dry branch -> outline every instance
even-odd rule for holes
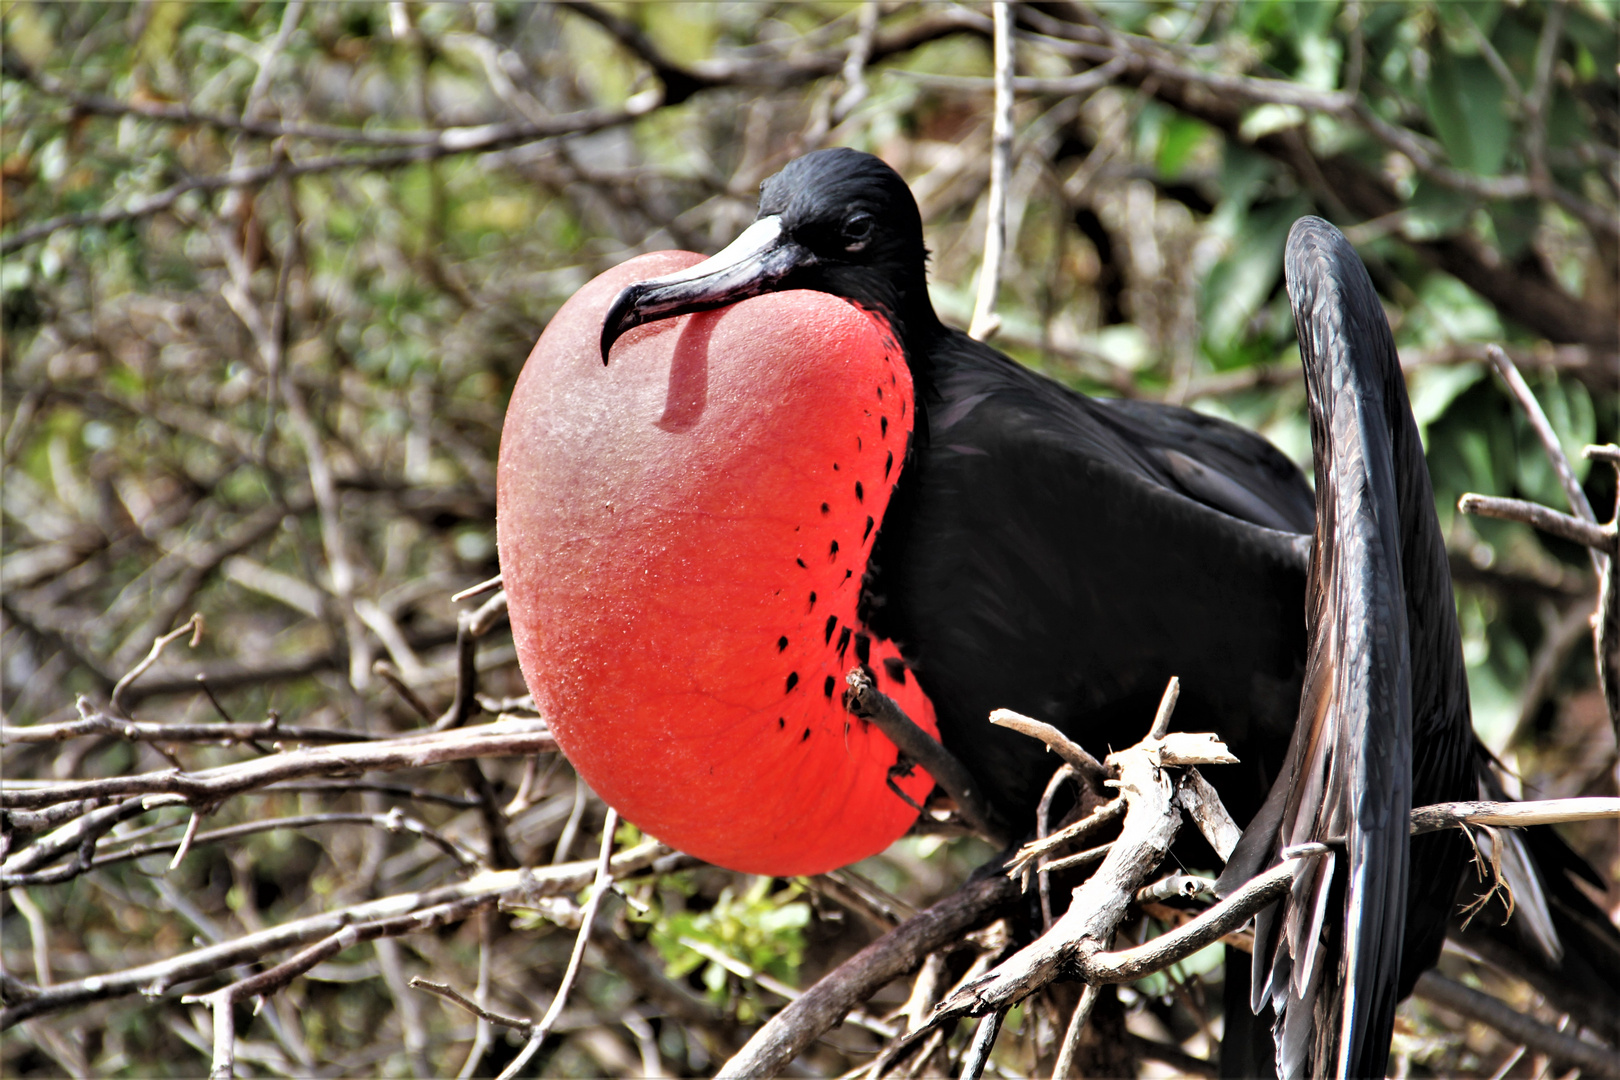
[[[484,872],[460,884],[392,896],[291,921],[164,960],[42,988],[29,999],[0,1009],[0,1030],[37,1015],[128,994],[164,995],[177,986],[243,963],[255,962],[270,953],[326,938],[347,927],[407,916],[432,908],[477,901],[477,906],[493,906],[504,899],[520,902],[526,898],[569,894],[585,888],[595,878],[595,860],[541,868]],[[664,873],[695,865],[695,861],[652,841],[620,854],[612,862],[612,874],[622,878],[647,870]]]
[[[591,893],[583,908],[574,946],[558,989],[545,1013],[533,1026],[523,1049],[501,1073],[498,1080],[509,1080],[517,1075],[538,1051],[545,1038],[555,1026],[579,973],[597,913],[613,882],[611,857],[618,820],[617,812],[609,807],[603,824],[599,855],[596,864]]]
[[[282,724],[277,716],[257,723],[220,723],[204,724],[131,721],[91,709],[85,699],[80,698],[81,720],[58,723],[20,726],[0,724],[0,745],[54,742],[87,736],[106,735],[134,741],[148,741],[233,744],[272,741],[315,743],[332,743],[370,741],[376,737],[368,733],[346,729],[321,728]]]
[[[1084,775],[1100,781],[1107,778],[1108,772],[1096,758],[1054,726],[1007,709],[998,709],[989,714],[990,723],[1005,727],[1043,742],[1066,763]]]
[[[0,795],[0,807],[32,809],[78,799],[151,794],[178,794],[195,803],[211,804],[233,795],[281,781],[313,776],[337,776],[415,768],[482,757],[518,756],[556,751],[557,745],[542,720],[508,720],[461,730],[381,739],[361,745],[304,747],[256,760],[191,772],[175,770],[83,781],[42,782],[9,786]]]
[[[1536,503],[1518,499],[1488,496],[1469,493],[1459,498],[1458,509],[1464,513],[1522,522],[1540,530],[1592,549],[1596,559],[1616,548],[1616,534],[1612,527],[1600,526]]]
[[[1011,1006],[1064,972],[1087,973],[1092,958],[1105,950],[1143,880],[1165,858],[1179,824],[1180,810],[1174,799],[1176,780],[1156,763],[1161,741],[1150,736],[1135,747],[1112,754],[1107,761],[1119,771],[1118,785],[1126,805],[1121,831],[1098,870],[1076,890],[1069,908],[1050,931],[982,978],[941,1003],[934,1021],[968,1013],[976,1015]]]
[[[859,665],[846,674],[845,705],[852,715],[872,721],[909,758],[923,767],[940,787],[953,798],[964,821],[975,831],[998,842],[1004,842],[1004,830],[996,820],[968,770],[934,738],[911,721],[893,700],[876,688],[870,677]]]
[[[1436,804],[1413,808],[1411,830],[1414,835],[1469,824],[1516,827],[1595,820],[1620,817],[1620,798],[1582,797],[1549,800],[1516,802],[1467,801]]]
[[[1509,1038],[1547,1055],[1561,1066],[1581,1069],[1581,1074],[1620,1080],[1620,1056],[1611,1049],[1582,1040],[1573,1035],[1550,1027],[1524,1015],[1498,999],[1445,977],[1432,970],[1424,973],[1418,979],[1416,991],[1419,995],[1462,1015],[1500,1031]]]
[[[987,872],[975,877],[959,891],[931,906],[868,946],[818,982],[766,1023],[720,1071],[718,1077],[743,1078],[775,1075],[809,1045],[884,985],[919,965],[930,952],[959,940],[966,932],[986,922],[994,911],[1017,897],[1018,885],[999,873]]]

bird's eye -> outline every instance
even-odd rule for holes
[[[842,235],[846,251],[855,252],[862,250],[871,238],[875,222],[870,214],[861,212],[853,215],[843,223]]]

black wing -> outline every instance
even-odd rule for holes
[[[1285,847],[1316,840],[1342,845],[1335,853],[1304,866],[1289,897],[1257,921],[1253,1006],[1273,1006],[1279,1075],[1331,1071],[1340,1076],[1384,1075],[1396,1003],[1438,953],[1461,866],[1460,840],[1448,833],[1408,840],[1408,815],[1413,802],[1469,797],[1475,762],[1462,660],[1445,554],[1419,441],[1387,322],[1365,269],[1342,234],[1321,219],[1305,218],[1290,233],[1285,264],[1307,384],[1316,467],[1318,512],[1311,564],[1306,685],[1286,769],[1227,869],[1238,880]],[[1422,864],[1421,880],[1409,883],[1409,867]]]

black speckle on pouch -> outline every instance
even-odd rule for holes
[[[854,486],[855,494],[858,502],[864,502],[864,490],[861,482],[857,481]]]
[[[830,643],[833,631],[836,629],[838,620],[836,615],[829,615],[825,625],[825,643]]]
[[[844,576],[843,581],[849,580],[852,576],[852,571],[846,568]]]
[[[839,471],[840,467],[838,463],[834,462],[832,467],[834,471]]]
[[[785,729],[785,718],[779,716],[778,723],[779,729]]]
[[[869,636],[864,633],[857,633],[855,637],[855,653],[860,663],[865,665],[870,663],[870,649],[871,641]]]
[[[879,387],[876,388],[877,396],[878,400],[882,401],[883,397],[883,391],[880,385]]]
[[[796,563],[802,568],[807,568],[807,565],[802,558],[796,558]]]
[[[820,507],[822,515],[826,515],[830,513],[830,505],[824,501]]]
[[[781,636],[778,640],[777,645],[779,652],[785,650],[789,642],[788,636]]]
[[[805,728],[801,737],[801,742],[807,741],[810,736],[810,728]]]
[[[809,609],[813,610],[815,604],[817,599],[817,594],[813,591],[809,593]]]
[[[799,680],[799,676],[797,672],[790,672],[786,679],[786,683],[785,692],[791,692],[797,684]]]
[[[862,540],[866,540],[870,535],[874,526],[874,518],[871,516],[867,516],[865,526],[863,533]]]
[[[857,449],[859,452],[862,448],[862,440],[858,435],[857,440]]]
[[[836,559],[839,547],[837,540],[833,540],[830,544],[829,551],[829,561],[832,561]]]
[[[893,461],[893,454],[891,450],[887,455],[884,472],[884,478],[887,480],[892,469]]]
[[[880,417],[880,433],[882,437],[886,437],[887,426],[888,424],[887,417]]]
[[[891,657],[884,659],[883,665],[890,679],[903,686],[906,680],[906,670],[904,661],[899,658]]]
[[[828,674],[824,681],[824,695],[829,699],[832,697],[836,683],[834,676]]]
[[[841,662],[851,639],[852,632],[849,627],[844,627],[840,633],[837,649]]]

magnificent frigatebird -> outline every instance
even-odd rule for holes
[[[932,703],[942,742],[958,752],[998,812],[1024,829],[1054,763],[1038,742],[984,722],[992,709],[1007,707],[1057,725],[1087,746],[1121,745],[1145,730],[1169,676],[1181,676],[1178,724],[1215,727],[1237,745],[1253,739],[1287,740],[1302,675],[1301,630],[1312,496],[1299,470],[1267,441],[1234,425],[1177,407],[1077,395],[938,320],[927,294],[922,224],[914,199],[902,179],[876,156],[835,148],[796,159],[763,185],[758,219],[729,248],[702,264],[623,289],[605,318],[601,339],[604,359],[627,330],[655,319],[728,305],[762,293],[803,289],[842,297],[877,315],[899,344],[915,387],[917,417],[909,448],[884,483],[893,490],[862,574],[859,617],[875,640],[892,641]]]
[[[964,762],[1002,820],[1023,829],[1054,765],[1037,743],[984,722],[991,709],[1009,707],[1055,724],[1086,746],[1127,745],[1145,731],[1167,678],[1181,676],[1180,725],[1220,733],[1245,763],[1216,778],[1235,817],[1247,822],[1283,765],[1303,686],[1312,496],[1298,469],[1259,436],[1190,411],[1146,403],[1087,399],[940,323],[926,294],[926,253],[917,205],[900,177],[874,156],[832,149],[799,158],[763,185],[758,220],[716,257],[653,255],[594,281],[553,320],[516,388],[501,448],[499,537],[519,653],[532,688],[585,777],[657,836],[740,868],[795,874],[877,849],[903,825],[928,778],[907,775],[892,746],[841,712],[834,690],[841,665],[860,661]],[[1444,925],[1458,876],[1425,874],[1406,900],[1423,908],[1411,925]],[[1400,933],[1400,905],[1369,917],[1373,934]],[[830,843],[847,830],[865,849]],[[1418,745],[1418,758],[1455,749]]]

